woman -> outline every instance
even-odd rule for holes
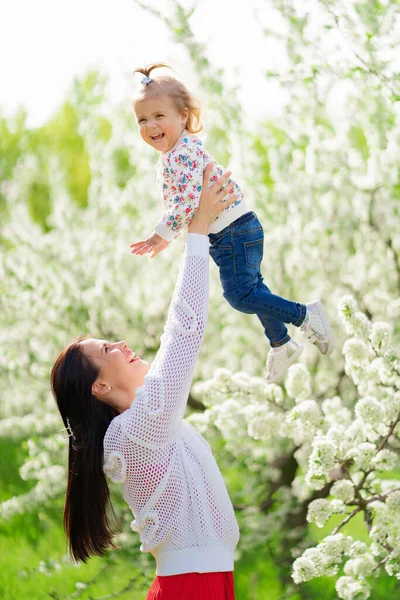
[[[135,517],[131,527],[140,534],[141,551],[153,553],[157,563],[156,576],[146,600],[191,599],[234,600],[233,553],[239,537],[234,511],[220,472],[207,442],[183,418],[196,360],[203,338],[207,317],[209,244],[207,233],[209,225],[224,208],[237,197],[226,199],[233,185],[220,189],[229,179],[229,171],[208,190],[205,182],[210,180],[212,164],[205,171],[200,205],[188,229],[185,249],[159,351],[151,366],[132,352],[124,341],[112,343],[96,339],[78,339],[65,348],[53,366],[51,377],[52,390],[69,436],[69,470],[64,519],[64,525],[73,557],[84,562],[92,555],[103,555],[112,542],[113,535],[107,513],[110,502],[104,471],[113,482],[124,484],[124,496]]]

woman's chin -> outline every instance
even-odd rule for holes
[[[136,373],[144,374],[143,375],[143,376],[147,374],[150,369],[150,363],[140,358],[133,363],[132,364]]]

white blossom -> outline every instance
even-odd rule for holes
[[[321,411],[317,403],[313,400],[305,400],[295,405],[288,415],[287,422],[289,426],[289,430],[292,434],[296,442],[300,443],[307,439],[312,439],[322,425],[323,421]]]
[[[387,504],[388,508],[394,511],[396,511],[400,510],[400,490],[395,491],[391,492],[393,493],[389,493],[386,504]]]
[[[362,578],[364,579],[372,574],[373,571],[377,564],[371,555],[367,553],[363,553],[362,555],[358,555],[354,557],[349,559],[346,563],[344,567],[344,572],[349,575],[355,578]]]
[[[330,563],[334,563],[339,564],[342,560],[344,554],[347,554],[352,543],[352,538],[341,533],[326,536],[319,546],[319,547],[323,549],[326,556]]]
[[[366,397],[359,400],[356,405],[355,410],[357,417],[365,423],[374,424],[381,421],[383,417],[384,413],[383,408],[381,404],[376,398],[370,397]]]
[[[322,528],[332,515],[332,508],[330,502],[324,499],[316,499],[310,503],[308,507],[307,520],[311,523],[315,523],[318,527]]]
[[[351,481],[345,479],[341,479],[343,480],[336,481],[333,485],[330,491],[331,495],[343,501],[343,502],[347,502],[351,501],[354,497],[354,486]]]
[[[370,339],[372,346],[377,353],[381,354],[383,350],[385,350],[389,344],[391,335],[391,328],[388,323],[384,322],[376,322],[372,324],[370,334]]]
[[[385,568],[387,573],[391,576],[397,577],[395,578],[400,580],[400,552],[398,548],[392,552],[389,557],[385,564]]]
[[[313,444],[313,450],[309,459],[309,467],[306,478],[308,484],[315,489],[321,489],[327,480],[327,477],[331,469],[335,466],[336,460],[336,449],[333,443],[321,436],[315,438]]]
[[[349,338],[345,343],[343,347],[343,353],[347,361],[353,365],[365,367],[368,361],[368,354],[369,356],[368,348],[366,343],[360,339],[356,338]]]
[[[255,439],[262,440],[269,440],[279,434],[282,421],[282,415],[275,411],[269,411],[265,406],[259,405],[251,404],[244,409],[243,413],[246,417],[248,422],[248,434]]]
[[[75,586],[77,590],[81,591],[87,588],[87,584],[83,582],[79,582],[79,581],[75,583]]]
[[[295,560],[293,566],[292,577],[295,583],[297,584],[308,581],[323,574],[324,568],[323,560],[321,552],[315,548],[310,548],[303,553],[302,556]]]
[[[367,600],[370,595],[370,587],[368,583],[364,580],[357,580],[349,576],[342,576],[337,580],[336,585],[336,590],[338,594],[338,597],[344,600]]]
[[[361,469],[366,470],[371,464],[371,462],[376,452],[376,446],[373,444],[368,442],[364,442],[355,447],[351,448],[346,455],[346,459],[351,458],[354,462],[354,467],[356,470]]]
[[[387,449],[383,449],[378,452],[376,456],[372,458],[371,467],[379,471],[389,471],[393,470],[396,466],[397,462],[397,455],[392,451]]]
[[[338,303],[338,309],[344,320],[346,320],[350,318],[357,312],[358,308],[357,304],[353,296],[349,295],[343,295]]]
[[[306,366],[302,364],[295,364],[290,366],[286,377],[285,384],[286,389],[289,396],[297,401],[307,399],[311,396],[311,380],[309,372]]]
[[[363,542],[359,540],[352,542],[350,548],[348,552],[349,557],[353,558],[361,555],[362,556],[367,553],[368,549],[366,544]]]

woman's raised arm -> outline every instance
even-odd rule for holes
[[[226,172],[210,189],[204,183],[209,180],[212,164],[204,172],[203,190],[199,206],[193,219],[189,226],[185,250],[182,256],[180,268],[164,331],[161,337],[161,345],[141,388],[137,389],[136,397],[130,409],[124,412],[123,427],[128,438],[147,447],[155,448],[166,443],[175,436],[181,425],[189,393],[196,361],[203,339],[207,318],[208,300],[209,244],[207,233],[209,225],[224,208],[236,200],[234,196],[225,201],[226,197],[234,186],[233,182],[221,190],[231,174]]]

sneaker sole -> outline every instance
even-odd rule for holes
[[[299,345],[299,346],[296,350],[288,360],[288,367],[297,360],[302,353],[304,349],[304,345]],[[286,372],[287,372],[287,368],[282,374],[274,376],[273,378],[269,379],[266,380],[268,385],[269,384],[279,382],[283,379]]]
[[[333,351],[335,346],[335,342],[334,337],[329,324],[328,318],[322,303],[319,299],[314,304],[316,307],[323,324],[328,337],[328,348],[326,352],[321,354],[326,355],[330,355]],[[320,348],[319,349],[321,352]]]

